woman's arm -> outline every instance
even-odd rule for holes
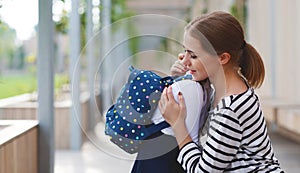
[[[235,158],[240,146],[242,137],[242,131],[236,115],[231,110],[225,109],[221,109],[215,114],[211,115],[212,117],[209,127],[208,133],[208,137],[202,151],[195,143],[191,143],[181,148],[178,160],[182,166],[187,172],[192,173],[199,171],[202,172],[222,172],[231,164],[233,159]]]
[[[222,172],[229,164],[236,155],[240,145],[242,136],[242,131],[239,122],[235,113],[228,109],[221,109],[218,113],[214,114],[211,120],[209,130],[208,138],[205,146],[202,151],[197,144],[193,143],[188,134],[184,123],[184,119],[186,115],[186,110],[183,97],[179,95],[179,104],[173,101],[173,95],[169,92],[173,89],[169,88],[163,91],[160,103],[159,102],[160,109],[167,122],[171,125],[173,129],[180,148],[181,149],[178,157],[178,161],[187,172],[193,173],[198,171],[203,172]]]

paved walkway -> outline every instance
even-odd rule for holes
[[[280,135],[275,133],[274,133],[270,135],[270,136],[275,152],[275,156],[279,159],[281,166],[286,173],[299,173],[300,169],[300,144],[295,142]]]
[[[104,135],[104,123],[96,127],[97,136],[88,135],[90,139],[82,147],[81,151],[61,150],[56,151],[55,156],[55,173],[129,173],[131,169],[135,155],[131,155],[124,152],[116,146],[110,142],[108,137]]]
[[[130,155],[123,152],[109,142],[108,138],[102,134],[99,133],[99,136],[95,137],[91,137],[92,140],[84,144],[81,151],[58,150],[55,154],[55,173],[129,173],[132,166],[133,160],[135,157],[135,155]],[[300,169],[300,144],[294,142],[278,134],[275,133],[270,135],[272,141],[276,156],[279,160],[283,169],[287,173],[298,173]],[[100,132],[104,131],[103,126],[98,127],[96,131]]]

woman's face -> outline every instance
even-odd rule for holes
[[[184,58],[182,62],[189,70],[190,74],[193,76],[193,80],[198,81],[200,81],[212,76],[219,66],[218,60],[218,56],[216,55],[214,56],[208,53],[202,47],[200,41],[191,36],[187,31],[184,34],[183,46],[185,50],[185,54]]]

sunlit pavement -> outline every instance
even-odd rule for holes
[[[85,150],[77,152],[67,151],[57,151],[55,155],[55,173],[125,173],[130,172],[131,166],[131,161],[129,161],[118,159],[114,157],[112,157],[102,152],[96,151],[93,149],[91,150]]]
[[[275,152],[275,156],[279,159],[281,166],[286,173],[299,173],[300,169],[300,144],[295,142],[280,135],[275,133],[272,133],[270,136]]]
[[[95,131],[98,136],[88,135],[88,139],[82,147],[81,151],[63,150],[57,150],[55,154],[55,173],[129,173],[131,169],[135,155],[127,154],[114,145],[110,142],[108,137],[104,135],[104,124],[100,124],[96,127]]]
[[[99,132],[97,137],[90,137],[91,139],[84,144],[81,151],[61,150],[57,150],[55,154],[55,173],[130,173],[130,172],[135,155],[128,155],[121,151],[116,147],[110,143],[108,139],[103,133],[103,124],[101,124],[96,131]],[[273,132],[270,136],[275,152],[276,157],[278,158],[284,171],[288,173],[298,173],[300,169],[300,144],[294,142]]]

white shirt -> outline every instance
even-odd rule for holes
[[[195,143],[198,143],[199,131],[199,123],[201,112],[202,109],[204,104],[203,101],[204,94],[201,86],[198,82],[190,80],[181,80],[171,85],[172,87],[173,94],[176,101],[178,104],[178,93],[181,92],[185,100],[186,107],[187,111],[187,116],[185,122],[189,133],[192,139]],[[160,122],[164,121],[164,119],[160,112],[159,108],[157,107],[152,118],[152,121],[156,124],[160,123]],[[174,133],[171,127],[168,128],[164,129],[161,131],[165,134],[166,134],[174,136]]]

